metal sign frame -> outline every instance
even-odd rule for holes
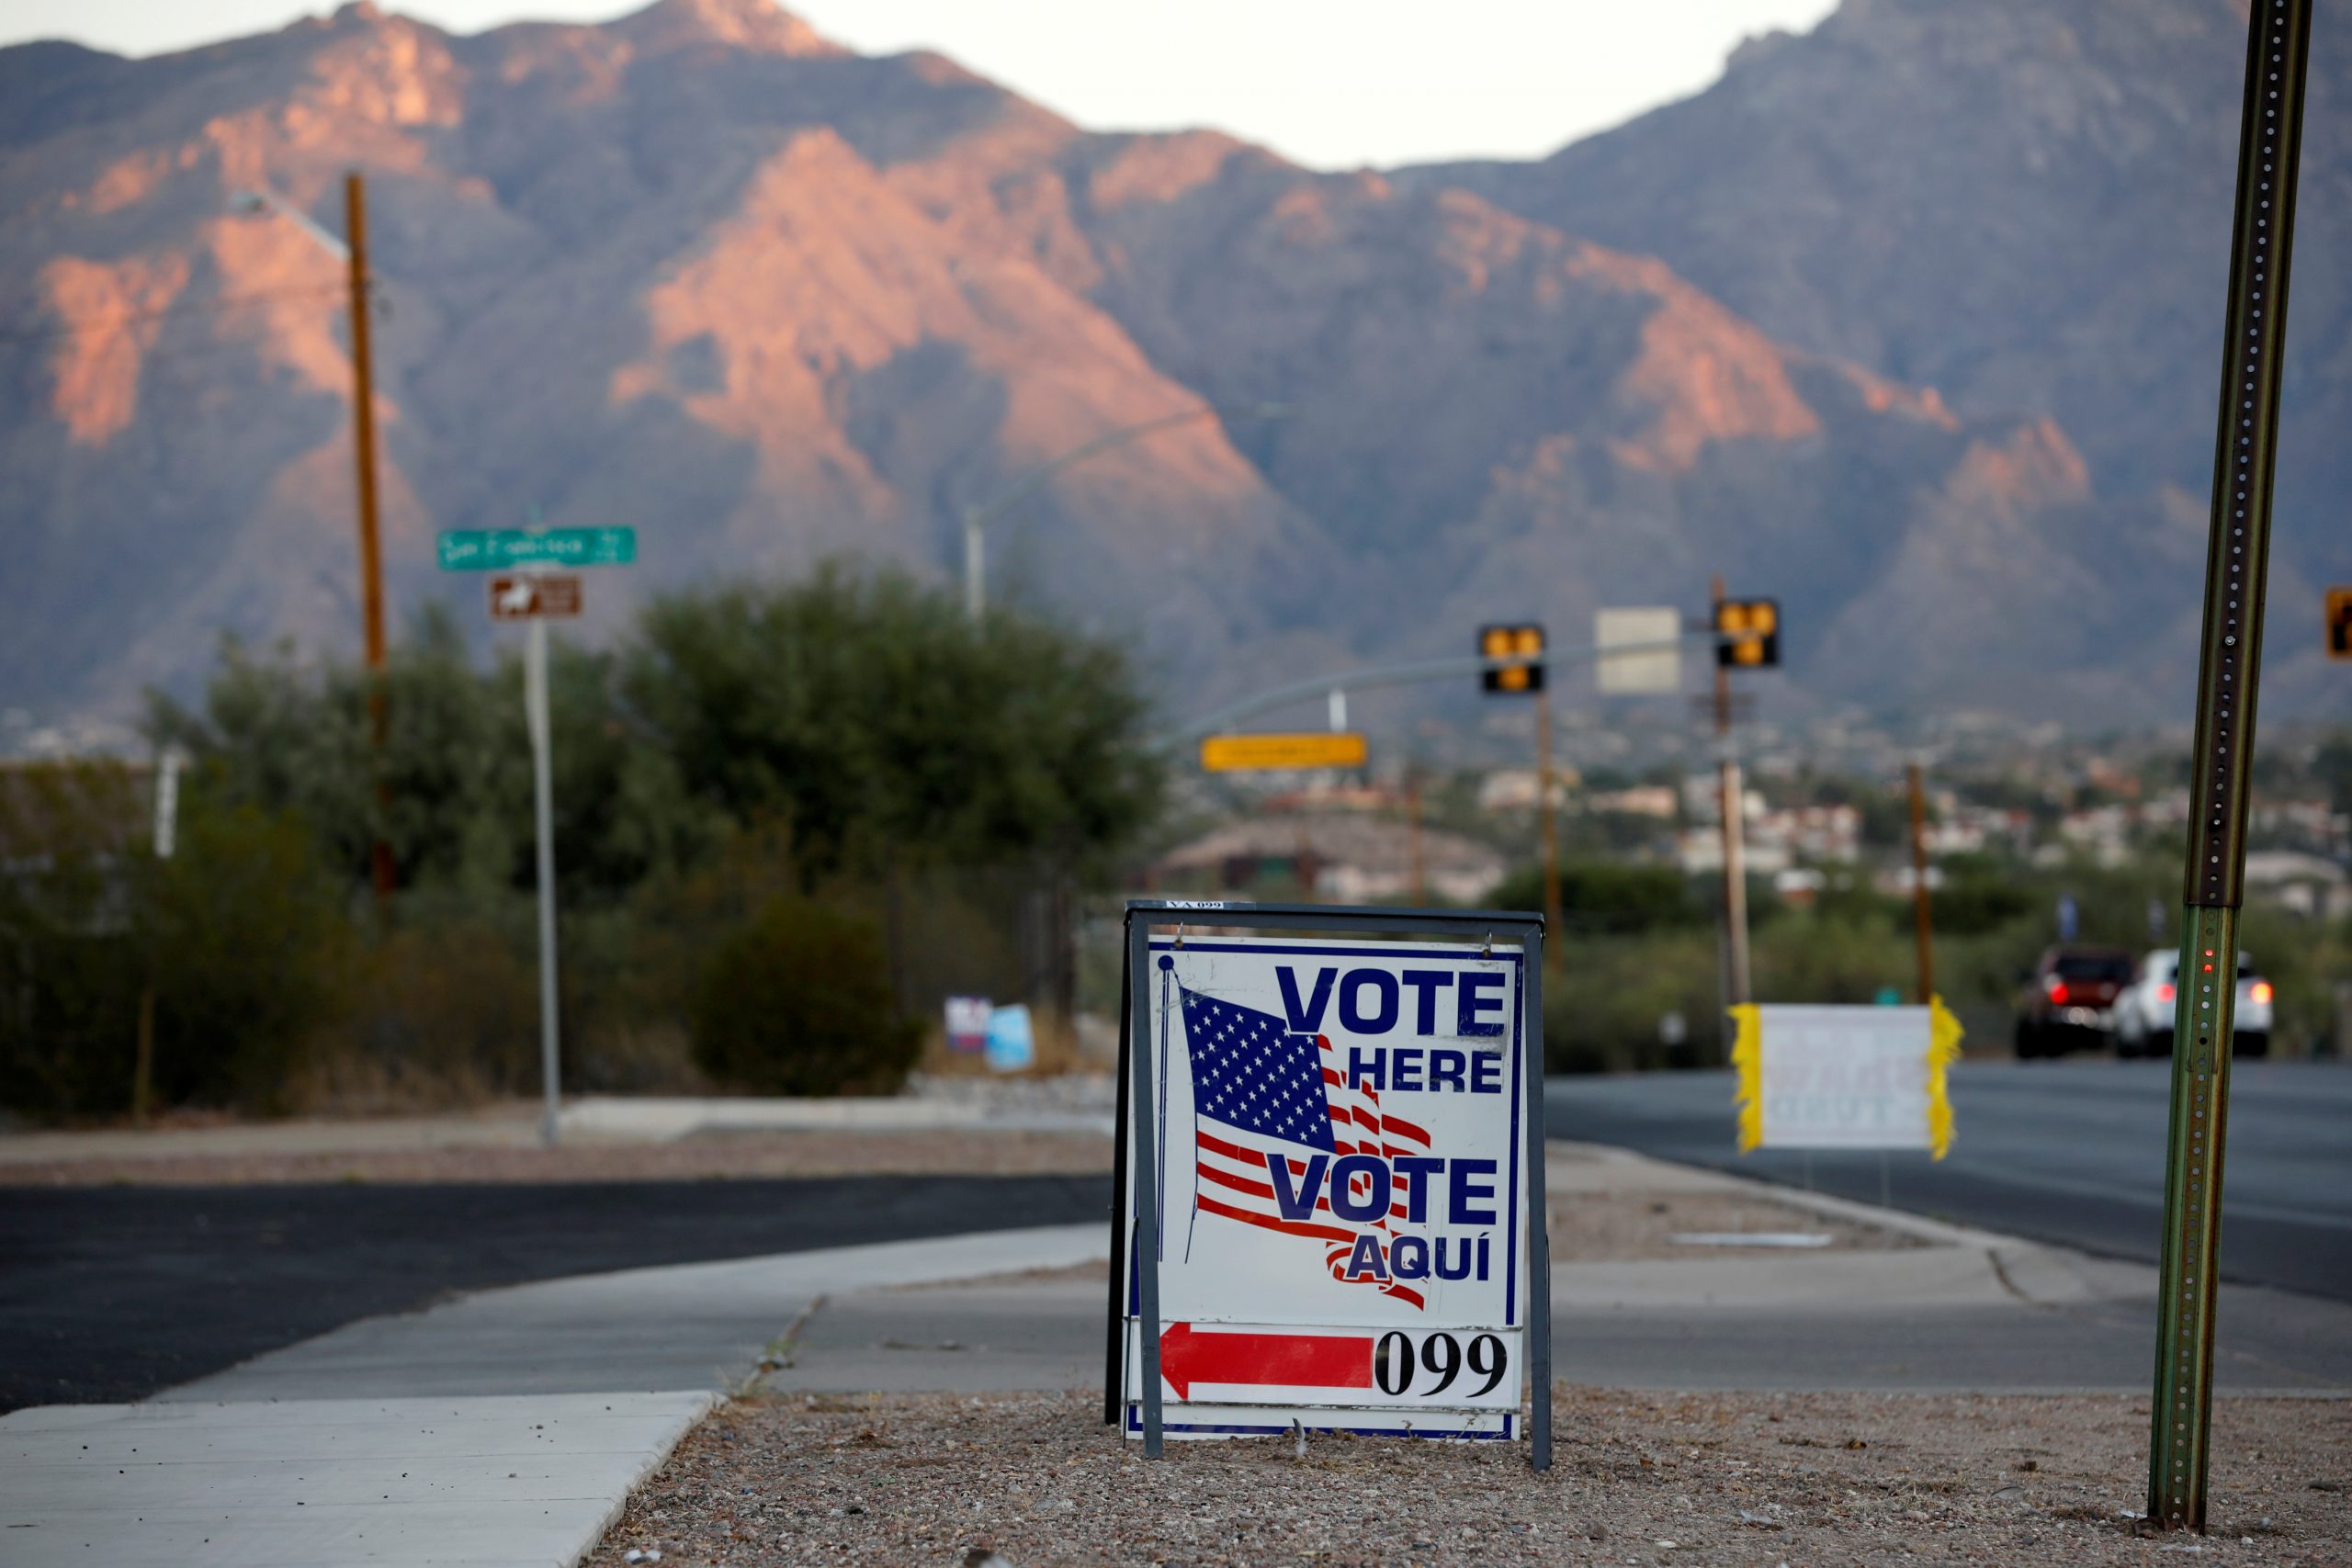
[[[1119,1063],[1106,1341],[1104,1424],[1121,1425],[1125,1405],[1128,1210],[1136,1204],[1135,1233],[1152,1234],[1159,1226],[1157,1183],[1136,1179],[1141,1171],[1157,1169],[1155,1083],[1147,977],[1153,929],[1211,928],[1220,931],[1363,933],[1432,936],[1517,944],[1522,959],[1519,995],[1520,1074],[1525,1101],[1520,1108],[1528,1199],[1521,1262],[1526,1270],[1530,1463],[1535,1471],[1550,1468],[1552,1445],[1550,1256],[1544,1182],[1542,992],[1545,922],[1540,915],[1522,912],[1348,908],[1217,900],[1131,899],[1125,907]],[[1152,1247],[1136,1249],[1143,1454],[1155,1459],[1164,1455],[1159,1264]],[[1131,1138],[1136,1169],[1128,1168]]]

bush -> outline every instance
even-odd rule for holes
[[[199,779],[185,795],[177,855],[159,863],[141,841],[100,848],[59,835],[62,852],[0,880],[0,1106],[40,1120],[111,1115],[130,1106],[141,993],[153,995],[153,1088],[156,1105],[199,1104],[269,1111],[287,1107],[316,1029],[330,1014],[349,953],[348,930],[334,880],[321,872],[306,829],[283,816],[220,807]]]
[[[718,949],[708,963],[692,1009],[691,1033],[697,1064],[716,1081],[752,1092],[801,1095],[894,1092],[901,1087],[920,1048],[920,1029],[897,1016],[885,943],[876,926],[800,897],[774,897]]]

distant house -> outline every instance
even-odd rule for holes
[[[1152,886],[1170,891],[1247,893],[1269,886],[1283,886],[1337,903],[1385,903],[1408,899],[1413,891],[1414,833],[1409,822],[1354,812],[1261,816],[1220,827],[1164,854],[1148,871]],[[1476,903],[1487,897],[1505,874],[1504,857],[1486,845],[1454,833],[1424,828],[1419,834],[1424,888],[1429,895],[1455,903]]]

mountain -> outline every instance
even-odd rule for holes
[[[236,199],[265,188],[338,231],[343,169],[368,174],[390,595],[396,607],[479,592],[431,570],[435,529],[548,522],[637,525],[641,566],[592,576],[592,626],[666,583],[797,570],[831,552],[953,571],[961,517],[1041,461],[1122,425],[1200,405],[1290,404],[1290,419],[1181,424],[1068,469],[991,540],[992,581],[1133,643],[1173,708],[1368,659],[1461,651],[1479,621],[1539,614],[1573,644],[1600,603],[1700,603],[1710,572],[1783,600],[1796,697],[2143,716],[2181,685],[2203,521],[2189,465],[2119,466],[2095,397],[2068,404],[2028,378],[1941,375],[1906,316],[1834,331],[1700,256],[1655,191],[1656,235],[1628,238],[1588,210],[1575,147],[1544,164],[1318,175],[1222,135],[1091,135],[933,54],[860,58],[762,0],[668,0],[604,27],[520,25],[466,38],[359,5],[274,34],[142,62],[50,43],[0,51],[0,705],[123,709],[143,683],[191,687],[220,631],[339,649],[352,645],[348,380],[336,263],[292,222]],[[1600,139],[1600,150],[1748,85],[1769,65],[1935,6],[1853,0],[1815,36],[1747,50],[1713,93]],[[1736,114],[1624,155],[1674,176],[1742,155]],[[1859,197],[1810,210],[1825,231],[1881,222]],[[1796,126],[1829,112],[1804,94],[1755,112]],[[1766,158],[1719,198],[1749,202],[1780,168]],[[2297,278],[2297,333],[2320,310],[2307,264]],[[2186,239],[2142,260],[2194,273]],[[2143,0],[2085,0],[2079,9],[2131,17]]]
[[[2245,0],[1849,0],[1812,34],[1750,39],[1713,88],[1532,164],[1453,164],[1398,175],[1417,188],[1469,188],[1529,219],[1657,257],[1781,341],[1935,389],[1963,416],[2037,412],[2056,420],[2079,448],[2099,495],[2154,501],[2116,543],[2120,551],[2177,548],[2175,514],[2202,512],[2210,479],[2246,27]],[[2290,307],[2268,687],[2325,712],[2346,710],[2314,637],[2319,587],[2352,580],[2352,531],[2342,520],[2352,482],[2352,0],[2317,0]],[[2114,643],[2178,677],[2192,650],[2198,585],[2165,578],[2094,615]]]

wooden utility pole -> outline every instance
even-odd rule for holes
[[[1549,679],[1535,692],[1538,759],[1537,800],[1544,860],[1544,903],[1547,931],[1556,933],[1561,930],[1562,903],[1557,821],[1554,799],[1553,726]],[[1556,941],[1547,945],[1552,963],[1558,964],[1566,943]]]
[[[353,399],[365,658],[369,675],[368,704],[373,769],[379,819],[371,848],[371,882],[379,911],[394,888],[394,865],[384,826],[390,808],[390,790],[384,773],[388,722],[385,685],[386,636],[380,556],[379,494],[373,399],[372,352],[364,183],[356,171],[345,175],[347,272],[355,389]]]
[[[1722,827],[1723,886],[1724,960],[1724,990],[1725,1007],[1746,1004],[1749,998],[1749,965],[1744,855],[1744,787],[1739,765],[1731,749],[1732,702],[1728,668],[1718,659],[1714,668],[1714,711]],[[1724,580],[1720,573],[1712,579],[1709,626],[1720,627],[1725,592]]]
[[[1925,798],[1922,766],[1914,761],[1908,767],[1910,836],[1915,890],[1915,927],[1917,949],[1917,1000],[1919,1005],[1928,1005],[1935,992],[1931,912],[1926,829]]]

